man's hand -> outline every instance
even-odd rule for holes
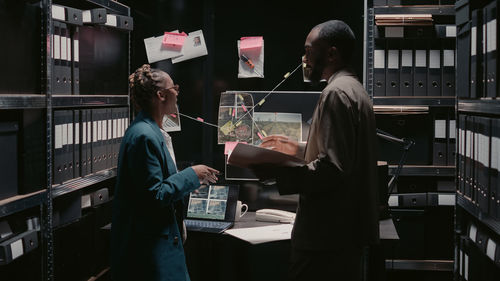
[[[261,143],[260,147],[269,148],[273,150],[281,152],[289,155],[296,156],[298,152],[299,148],[298,142],[292,140],[285,136],[273,135],[264,138],[262,143]]]
[[[217,176],[220,172],[219,171],[205,165],[196,165],[191,167],[195,172],[198,177],[200,184],[212,183],[216,183],[218,179]]]

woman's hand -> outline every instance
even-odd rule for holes
[[[268,148],[277,151],[290,155],[295,156],[297,155],[299,148],[298,142],[292,140],[285,136],[273,135],[264,138],[262,144],[261,142],[260,147]]]
[[[194,170],[200,181],[200,184],[212,183],[216,183],[218,179],[217,176],[220,172],[217,170],[212,168],[205,165],[197,165],[190,167]]]

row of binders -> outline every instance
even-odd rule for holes
[[[464,234],[466,235],[461,235],[459,240],[456,258],[456,265],[455,270],[458,270],[458,280],[474,280],[479,281],[500,280],[500,241],[492,237],[482,229],[478,228],[475,224],[472,223],[467,226],[467,230]]]
[[[374,69],[374,81],[373,92],[374,96],[455,96],[455,39],[446,38],[436,39],[436,38],[431,41],[426,40],[408,39],[377,39],[375,43],[374,57],[373,61]]]
[[[499,179],[500,175],[500,119],[479,116],[459,115],[458,126],[458,192],[477,206],[483,213],[496,220],[500,220],[500,183]]]
[[[82,177],[96,172],[114,167],[117,165],[118,156],[121,140],[129,123],[129,110],[126,106],[119,108],[106,108],[74,110],[55,110],[53,116],[53,184],[59,184],[72,179]]]
[[[440,166],[455,166],[456,150],[456,143],[455,138],[456,122],[453,118],[450,113],[449,116],[437,116],[434,121],[434,130],[433,153],[433,165]]]
[[[79,73],[80,65],[80,33],[82,25],[102,25],[124,30],[132,30],[133,26],[133,19],[127,16],[108,14],[105,8],[99,8],[88,10],[81,10],[70,7],[56,5],[52,5],[53,31],[51,37],[51,59],[53,67],[52,80],[52,93],[58,95],[80,95],[80,77]]]
[[[498,66],[497,55],[498,38],[497,34],[498,24],[497,20],[498,16],[497,1],[493,1],[483,8],[476,9],[471,12],[469,18],[469,13],[460,13],[460,17],[458,11],[468,8],[468,1],[459,1],[467,4],[464,6],[457,6],[457,66],[462,70],[456,75],[459,82],[457,92],[457,96],[461,98],[493,98],[500,97],[497,80],[497,70]]]
[[[373,6],[391,6],[410,5],[453,5],[455,1],[453,0],[373,0]]]
[[[26,220],[27,228],[19,232],[12,228],[7,220],[0,221],[0,265],[4,265],[9,263],[16,259],[21,257],[34,250],[38,247],[38,231],[40,228],[38,217],[31,217]]]

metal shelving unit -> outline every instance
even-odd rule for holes
[[[7,109],[23,109],[42,108],[46,108],[46,96],[39,94],[35,94],[31,95],[0,95],[0,110]]]
[[[128,106],[129,102],[129,98],[127,94],[120,96],[113,96],[91,95],[84,96],[82,95],[78,95],[74,96],[68,95],[57,95],[52,97],[52,108],[64,108],[69,107],[74,108],[87,107],[100,107],[107,106],[105,107],[118,106]]]
[[[433,5],[429,5],[425,6],[423,5],[421,6],[378,6],[374,7],[375,14],[430,14],[434,16],[448,16],[454,18],[455,14],[455,5],[439,5],[441,6]]]
[[[85,188],[111,179],[115,177],[117,173],[116,168],[107,170],[101,171],[85,177],[81,178],[74,179],[59,185],[54,185],[52,188],[52,198],[56,198],[60,196],[84,189]]]
[[[377,96],[373,98],[373,105],[381,105],[388,106],[392,105],[397,106],[416,106],[449,107],[454,107],[456,102],[455,97],[415,97],[411,96],[389,97],[381,97]]]
[[[467,100],[459,99],[458,104],[458,111],[464,113],[468,113],[482,115],[493,115],[500,116],[500,99],[489,99],[471,100]]]
[[[415,165],[405,165],[401,171],[400,176],[424,176],[447,177],[455,177],[455,166],[437,166],[429,165],[425,166]],[[389,175],[394,175],[397,169],[397,165],[389,165]]]
[[[3,200],[0,200],[0,218],[31,208],[41,205],[46,195],[46,190],[41,190],[36,192],[28,194],[23,195],[19,195],[7,198]]]
[[[474,204],[469,200],[459,193],[457,193],[456,198],[456,204],[466,211],[471,215],[478,219],[485,225],[490,229],[494,231],[496,234],[500,236],[500,221],[494,219],[485,214],[481,211],[479,207]]]

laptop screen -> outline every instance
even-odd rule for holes
[[[208,186],[203,186],[192,192],[190,194],[186,217],[192,219],[224,220],[225,221],[234,221],[234,210],[235,210],[238,193],[238,186],[228,185],[206,185]]]

